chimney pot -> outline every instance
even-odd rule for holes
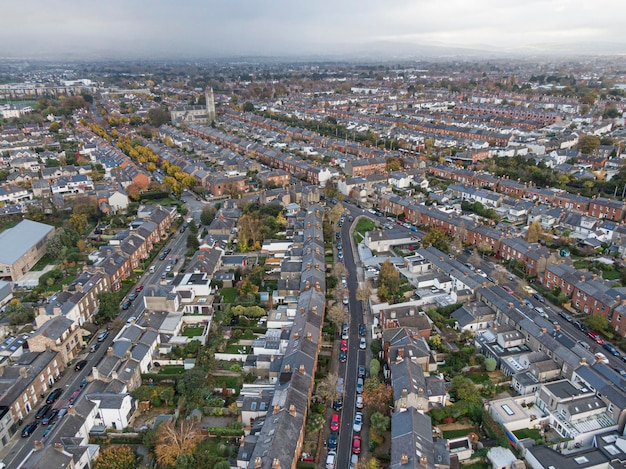
[[[296,409],[294,404],[291,404],[289,407],[289,414],[293,416],[297,415],[296,414]]]
[[[273,409],[273,414],[277,414],[280,410],[280,406],[279,405],[275,405]]]

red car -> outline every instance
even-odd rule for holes
[[[591,330],[587,332],[587,336],[589,337],[597,343],[601,345],[605,344],[604,343],[603,339],[601,337],[597,332]]]
[[[361,452],[361,437],[359,436],[354,436],[352,442],[352,452],[355,454],[360,454]]]
[[[349,351],[348,350],[348,343],[345,339],[341,341],[340,347],[340,351],[345,352]]]
[[[144,286],[142,285],[140,285],[136,287],[135,292],[139,293],[140,292],[144,289]]]
[[[340,419],[339,414],[333,414],[332,418],[331,419],[330,427],[331,431],[338,431],[340,426]]]
[[[507,293],[512,294],[515,292],[508,286],[507,285],[503,285],[502,287]]]

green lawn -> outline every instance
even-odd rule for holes
[[[224,303],[233,303],[236,301],[237,295],[237,289],[230,287],[226,287],[221,289],[220,293],[223,298]]]
[[[165,365],[161,367],[160,374],[172,374],[172,375],[185,373],[184,372],[184,366],[180,365]]]
[[[603,271],[602,275],[605,280],[613,280],[620,279],[620,273],[614,270],[605,270],[607,271]]]
[[[239,354],[239,350],[245,350],[245,354],[250,352],[250,347],[248,346],[236,344],[228,344],[226,348],[225,353],[234,354]]]
[[[543,437],[538,429],[533,428],[531,429],[523,429],[515,431],[512,433],[519,439],[529,438],[537,441],[543,441]]]
[[[476,432],[476,429],[473,427],[469,427],[469,428],[453,430],[443,431],[443,437],[449,439],[465,436],[472,432]]]
[[[185,328],[182,333],[183,336],[188,337],[197,337],[201,336],[204,330],[204,327],[185,327]]]

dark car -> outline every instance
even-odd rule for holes
[[[338,436],[337,432],[332,432],[329,437],[328,442],[328,449],[330,450],[334,450],[337,448],[337,444]]]
[[[40,408],[37,412],[35,416],[35,419],[39,420],[43,418],[48,412],[51,408],[51,406],[50,404],[46,404]]]
[[[341,351],[339,355],[339,361],[343,363],[347,361],[347,352],[343,351]]]
[[[333,409],[338,412],[342,409],[343,405],[343,397],[339,396],[338,398],[333,401]]]
[[[123,310],[127,310],[129,309],[131,305],[131,301],[129,300],[126,301],[122,303],[122,308]]]
[[[159,260],[164,260],[166,258],[166,254],[163,253],[159,256]]]
[[[79,371],[85,367],[87,365],[88,361],[86,360],[80,360],[75,366],[75,371]]]
[[[50,404],[55,402],[61,395],[63,391],[62,389],[56,389],[50,393],[46,401],[47,404]]]
[[[137,297],[138,296],[137,293],[134,292],[132,293],[128,296],[128,300],[132,301],[130,302],[134,301]]]
[[[139,293],[140,292],[144,289],[144,286],[142,285],[140,285],[135,288],[135,292]]]
[[[613,355],[616,356],[620,356],[620,352],[611,344],[606,342],[603,345],[603,347]]]
[[[22,431],[21,436],[25,438],[25,437],[29,437],[34,432],[37,427],[39,423],[40,422],[34,421],[26,426]]]
[[[42,425],[47,425],[53,422],[54,420],[57,416],[60,410],[54,409],[51,412],[42,419]]]
[[[365,324],[360,324],[358,330],[360,336],[365,336],[366,334],[366,328]]]
[[[168,254],[171,252],[171,248],[167,248],[163,250],[163,253],[167,255]]]
[[[359,365],[358,368],[358,378],[365,378],[366,373],[365,366],[363,365]]]

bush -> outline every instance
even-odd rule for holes
[[[487,358],[485,361],[484,366],[485,364],[485,370],[488,372],[492,372],[496,369],[497,363],[497,361],[493,358]]]

